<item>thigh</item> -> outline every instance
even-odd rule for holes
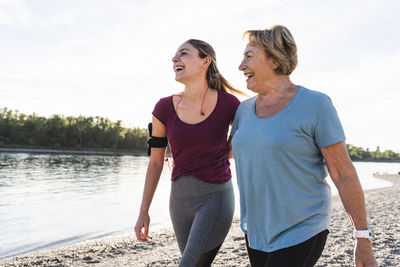
[[[189,236],[190,230],[193,224],[194,216],[193,207],[190,206],[187,199],[183,197],[171,194],[170,199],[169,208],[171,220],[180,252],[183,253]]]
[[[247,235],[245,235],[246,246],[250,263],[252,267],[264,267],[267,261],[268,255],[268,253],[266,252],[250,248],[248,240]]]
[[[266,267],[280,266],[281,267],[311,267],[315,265],[321,255],[324,248],[329,231],[325,230],[316,235],[309,239],[304,242],[294,246],[282,249],[269,253],[265,266]]]
[[[199,208],[197,209],[185,248],[181,259],[180,266],[192,266],[199,261],[203,254],[213,250],[212,254],[214,258],[221,244],[222,244],[230,228],[232,221],[234,209],[234,200],[233,191],[219,191],[202,197],[207,198]]]
[[[233,189],[231,190],[223,191],[219,192],[203,206],[199,213],[199,223],[202,219],[207,224],[209,229],[206,230],[208,233],[211,232],[208,238],[207,246],[205,246],[205,252],[215,248],[217,246],[222,244],[229,231],[231,226],[234,213],[235,205],[234,194]],[[214,218],[210,221],[211,216]]]

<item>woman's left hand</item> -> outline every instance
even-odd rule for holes
[[[359,238],[356,242],[354,250],[354,258],[355,266],[358,267],[377,267],[378,265],[373,254],[371,245],[371,241],[367,239],[363,239]]]

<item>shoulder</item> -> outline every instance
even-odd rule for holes
[[[254,104],[257,98],[257,94],[256,96],[254,96],[241,102],[237,109],[236,113],[238,117],[243,115],[244,114],[252,111]]]
[[[172,99],[173,95],[169,95],[171,96],[164,97],[159,99],[157,103],[157,104],[160,103],[164,104],[166,103],[170,103],[170,102]]]
[[[225,101],[235,103],[240,103],[240,101],[237,97],[232,94],[231,93],[218,91],[218,93],[219,97],[220,97]]]
[[[158,100],[159,101],[155,104],[153,112],[153,115],[156,114],[159,116],[160,116],[164,113],[168,113],[171,107],[172,107],[171,103],[172,99],[172,95],[170,96],[164,97]]]
[[[303,95],[308,98],[310,99],[317,100],[330,99],[328,95],[319,91],[312,90],[301,86],[301,90],[303,90]]]
[[[248,108],[252,106],[253,106],[253,105],[257,98],[257,94],[256,96],[251,97],[247,99],[240,103],[239,108],[246,109],[244,108]]]
[[[301,86],[302,94],[303,101],[306,101],[308,105],[309,104],[315,107],[325,103],[330,103],[332,102],[329,96],[326,94],[319,91],[311,90],[307,88]]]
[[[235,96],[227,92],[224,92],[218,91],[218,102],[219,107],[223,109],[225,114],[226,113],[229,114],[230,117],[234,116],[238,107],[240,103],[240,100]],[[232,120],[234,119],[232,118],[231,118]]]
[[[316,122],[320,122],[325,120],[329,120],[336,119],[338,115],[335,107],[331,99],[327,94],[317,91],[307,89],[303,87],[303,100],[300,108],[303,110],[302,114],[307,114],[308,118],[313,118]]]
[[[168,106],[170,104],[172,100],[172,95],[170,96],[164,97],[159,99],[155,106],[155,107],[160,108],[164,108]]]

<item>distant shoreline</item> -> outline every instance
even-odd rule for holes
[[[391,163],[399,163],[400,161],[400,159],[370,159],[366,160],[352,160],[352,162],[374,162]]]
[[[19,153],[26,153],[49,154],[68,154],[91,155],[95,155],[116,156],[121,155],[142,156],[147,156],[147,153],[140,150],[132,151],[121,150],[103,149],[84,149],[60,148],[32,147],[0,146],[0,152]],[[356,159],[351,162],[372,162],[393,163],[400,163],[400,159],[374,159],[362,160]]]
[[[133,151],[113,150],[103,149],[105,150],[77,149],[65,149],[43,148],[33,148],[11,147],[0,147],[0,152],[17,153],[24,153],[47,154],[59,154],[90,155],[94,155],[117,156],[123,155],[140,156],[146,156],[147,154],[141,151]]]

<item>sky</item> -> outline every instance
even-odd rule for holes
[[[285,25],[291,31],[298,46],[298,66],[290,77],[294,83],[329,95],[339,114],[347,137],[347,143],[375,150],[378,145],[381,150],[390,149],[400,153],[399,135],[400,131],[400,87],[397,79],[400,74],[400,2],[395,0],[331,1],[307,0],[303,1],[275,0],[246,1],[220,0],[185,1],[177,0],[162,1],[158,0],[71,0],[67,1],[53,0],[0,0],[0,109],[5,107],[27,114],[36,114],[48,117],[55,113],[70,116],[104,116],[114,121],[121,120],[126,127],[145,127],[151,120],[151,113],[158,99],[181,91],[184,87],[175,81],[171,60],[180,44],[191,38],[201,39],[211,44],[216,51],[219,70],[235,87],[247,92],[245,78],[238,69],[246,43],[242,38],[243,31],[254,29],[265,29],[277,24]]]

